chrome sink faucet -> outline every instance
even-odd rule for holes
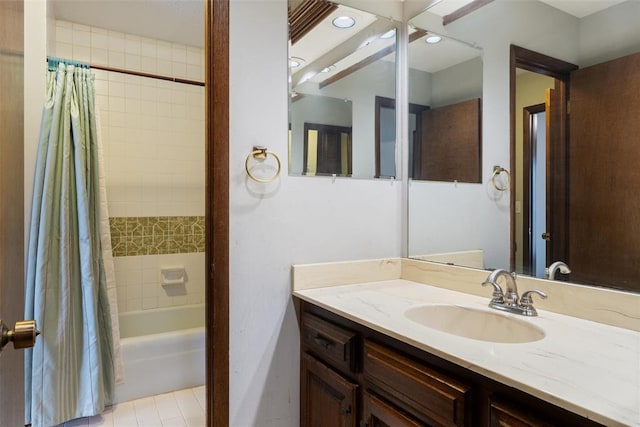
[[[489,304],[490,307],[499,310],[519,314],[526,316],[537,316],[537,311],[533,306],[533,302],[531,295],[535,293],[544,299],[548,295],[538,290],[532,290],[524,292],[522,297],[519,296],[516,281],[517,276],[515,272],[511,273],[502,269],[496,269],[490,273],[486,280],[482,284],[482,286],[491,285],[493,289],[492,299]],[[505,292],[497,282],[501,276],[505,277]]]

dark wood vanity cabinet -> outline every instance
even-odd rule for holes
[[[601,425],[515,389],[482,376],[459,366],[301,300],[299,310],[301,326],[301,427],[334,427],[338,426],[381,427],[453,426],[466,427],[588,427]]]
[[[301,357],[301,425],[312,427],[337,427],[358,426],[358,385],[353,374],[356,368],[354,363],[357,359],[355,354],[357,334],[308,313],[302,315],[302,341],[305,348]]]
[[[506,404],[492,401],[490,404],[490,427],[552,427],[553,425],[538,417],[523,412]]]
[[[415,419],[424,423],[419,425],[448,426],[463,426],[470,425],[466,402],[471,388],[464,384],[407,357],[390,348],[365,339],[364,343],[363,366],[363,375],[367,389],[374,391],[395,407],[405,412]]]
[[[318,427],[323,426],[347,427],[356,426],[356,416],[357,394],[358,385],[351,382],[337,373],[314,357],[308,354],[303,354],[301,362],[302,388],[301,393],[303,397],[302,406],[302,425]]]

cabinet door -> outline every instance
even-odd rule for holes
[[[307,353],[303,353],[301,363],[301,427],[356,427],[356,403],[358,386],[352,383]]]
[[[529,414],[523,412],[504,404],[492,401],[490,407],[490,427],[551,427],[555,425],[561,426],[564,424],[551,424]]]
[[[427,425],[417,421],[394,406],[366,391],[363,397],[363,416],[366,427],[424,427]]]

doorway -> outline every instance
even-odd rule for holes
[[[543,236],[546,231],[546,134],[546,114],[545,103],[530,106],[523,108],[522,163],[522,194],[521,201],[517,199],[516,204],[520,203],[521,208],[516,210],[522,217],[522,244],[516,247],[522,247],[522,269],[521,273],[538,277],[543,277],[546,263],[546,242]]]
[[[566,195],[568,187],[567,108],[569,74],[578,66],[516,46],[511,45],[510,78],[511,143],[510,150],[512,175],[515,179],[510,191],[511,207],[511,240],[510,259],[511,269],[519,273],[544,277],[544,267],[550,264],[551,260],[566,259],[566,241],[568,208]]]
[[[205,46],[206,169],[206,252],[205,299],[207,307],[206,319],[207,331],[206,337],[207,359],[206,375],[207,391],[207,425],[228,426],[228,353],[229,349],[228,328],[229,241],[228,237],[229,111],[229,77],[228,73],[229,55],[229,0],[204,0]],[[6,36],[0,38],[0,84],[7,101],[0,115],[0,145],[4,154],[0,160],[5,167],[0,167],[0,198],[0,226],[3,230],[0,241],[1,262],[0,305],[2,319],[11,324],[22,317],[24,304],[23,281],[24,245],[23,176],[23,101],[24,0],[0,2],[0,20]],[[23,354],[8,348],[2,355],[0,370],[0,405],[3,425],[21,425],[24,419]]]

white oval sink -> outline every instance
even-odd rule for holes
[[[490,311],[481,310],[469,307],[450,305],[425,305],[412,308],[405,312],[405,317],[421,325],[443,332],[467,338],[483,341],[502,343],[523,343],[541,340],[545,335],[544,331],[538,327],[522,320]]]

